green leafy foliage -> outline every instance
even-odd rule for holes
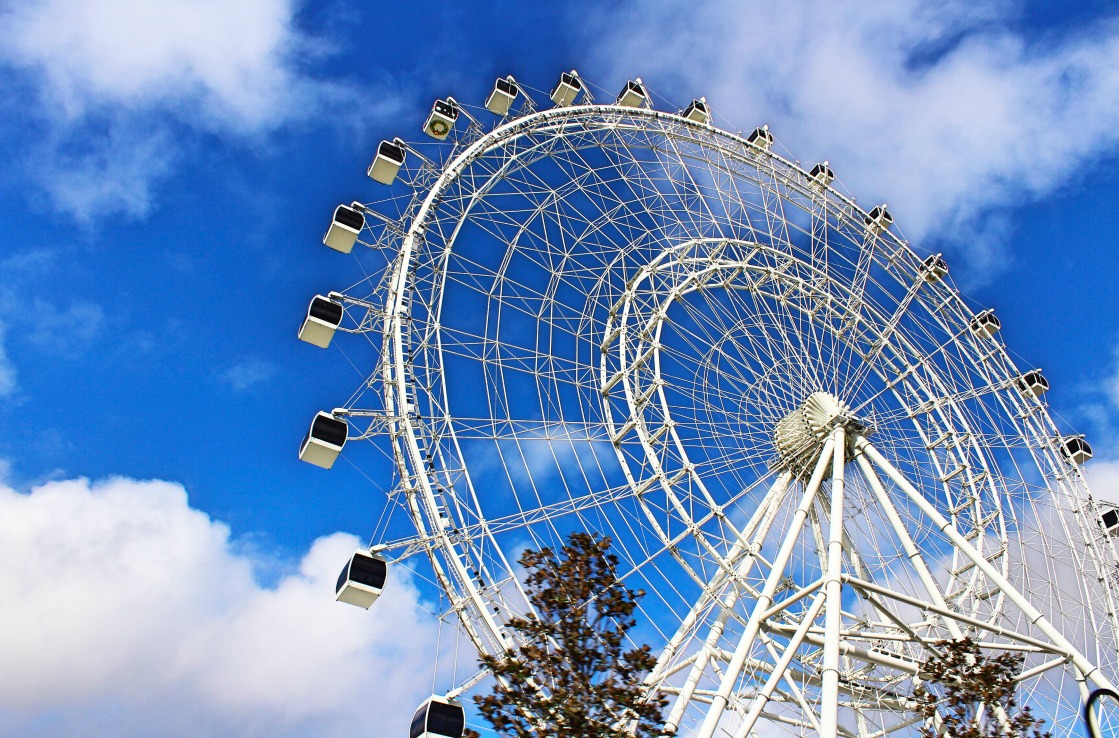
[[[643,591],[631,591],[616,581],[617,558],[609,550],[611,539],[585,533],[573,533],[558,555],[549,548],[525,551],[518,561],[528,572],[526,590],[537,615],[510,620],[508,627],[519,635],[521,645],[500,657],[484,656],[480,662],[499,679],[492,694],[474,697],[480,711],[497,733],[518,738],[616,738],[670,736],[661,726],[661,714],[667,700],[662,696],[647,697],[641,679],[657,662],[647,645],[625,650],[626,632],[635,625],[634,611]]]
[[[969,637],[941,641],[936,645],[941,654],[931,656],[924,664],[922,670],[925,681],[914,692],[921,713],[928,719],[922,731],[922,738],[936,738],[942,735],[954,738],[1050,738],[1050,733],[1040,731],[1044,721],[1033,716],[1028,706],[1017,709],[1015,676],[1020,673],[1024,657],[1009,652],[994,656],[984,656],[977,641]],[[933,721],[939,713],[940,725]]]

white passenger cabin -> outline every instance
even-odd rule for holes
[[[1050,385],[1048,381],[1042,374],[1040,370],[1034,370],[1023,375],[1018,381],[1018,385],[1021,390],[1038,398],[1050,389]]]
[[[436,100],[423,128],[424,132],[429,136],[440,141],[445,140],[452,130],[459,115],[459,107],[452,98],[445,100]]]
[[[628,81],[625,86],[619,94],[616,100],[616,105],[627,107],[642,107],[646,105],[648,101],[648,96],[646,91],[640,78],[634,80]]]
[[[513,77],[510,75],[505,78],[498,78],[495,83],[495,87],[486,100],[485,107],[491,112],[497,115],[504,116],[508,114],[513,103],[519,94],[519,86]]]
[[[383,590],[387,577],[388,563],[382,555],[365,550],[357,550],[339,574],[336,586],[336,600],[367,609],[377,600]]]
[[[320,295],[316,295],[310,302],[306,316],[299,330],[298,339],[324,349],[328,347],[342,319],[344,312],[342,303],[332,298]]]
[[[406,151],[404,142],[397,138],[391,141],[386,140],[381,142],[378,147],[377,152],[367,171],[367,175],[373,180],[386,185],[391,185],[395,179],[406,158]]]
[[[409,732],[409,738],[462,738],[465,732],[465,711],[460,703],[442,696],[434,695],[419,707],[414,715]]]
[[[893,222],[892,216],[887,209],[887,205],[885,203],[871,209],[868,214],[864,217],[864,224],[872,234],[877,235],[888,229]]]
[[[1077,435],[1063,439],[1060,446],[1061,451],[1066,458],[1077,466],[1082,465],[1092,458],[1093,454],[1091,447],[1086,441],[1083,436]]]
[[[816,184],[822,187],[827,187],[834,180],[835,176],[829,165],[828,160],[815,165],[808,173],[809,178]]]
[[[1001,321],[995,316],[993,311],[989,309],[980,313],[972,320],[971,325],[972,330],[978,335],[987,337],[992,336],[1000,330],[1001,326]]]
[[[705,96],[692,101],[680,114],[683,117],[694,122],[700,123],[705,125],[710,123],[710,111]]]
[[[583,90],[583,85],[575,69],[568,73],[562,73],[559,81],[551,91],[550,97],[556,107],[567,107],[574,103],[579,94]]]
[[[768,124],[757,128],[748,136],[747,141],[751,145],[764,150],[769,150],[773,143],[774,139],[768,128]]]
[[[942,278],[948,274],[948,266],[939,253],[928,257],[923,261],[920,270],[926,282],[939,282]]]
[[[323,243],[327,246],[342,253],[350,253],[365,223],[362,206],[355,202],[351,206],[339,205],[334,212],[331,224],[323,238]]]
[[[1100,521],[1108,535],[1114,537],[1119,536],[1119,509],[1109,506],[1101,512]]]
[[[348,426],[346,422],[335,417],[329,413],[320,410],[313,420],[309,432],[302,441],[299,451],[299,458],[303,461],[325,469],[330,469],[345,445],[348,435]]]

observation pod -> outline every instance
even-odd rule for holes
[[[367,171],[367,176],[380,183],[391,186],[406,158],[405,143],[397,137],[391,141],[385,140],[380,143],[375,156]]]
[[[343,305],[338,301],[322,295],[316,295],[310,302],[306,316],[299,330],[298,339],[324,349],[328,347],[343,317]]]
[[[568,73],[562,73],[559,81],[551,91],[550,97],[556,107],[565,107],[574,103],[583,86],[583,85],[575,69]]]
[[[312,422],[310,430],[301,443],[299,453],[299,459],[325,469],[330,469],[345,445],[348,435],[348,426],[346,422],[338,419],[331,414],[321,410],[316,415]]]
[[[377,599],[381,593],[386,582],[388,565],[382,555],[365,550],[357,550],[339,574],[336,586],[336,601],[338,601],[368,609]]]
[[[1017,382],[1019,389],[1038,398],[1050,389],[1050,385],[1048,381],[1042,374],[1040,370],[1034,370],[1023,375]]]
[[[919,268],[926,282],[939,282],[949,271],[946,263],[943,259],[940,254],[928,256]]]
[[[757,128],[748,136],[747,141],[749,144],[761,149],[768,151],[772,145],[774,139],[768,128],[768,124],[761,127]]]
[[[971,321],[971,328],[977,334],[983,337],[988,337],[993,335],[1001,329],[1001,322],[994,314],[992,310],[989,309],[982,312]]]
[[[451,97],[444,100],[436,100],[423,128],[425,134],[433,138],[441,141],[447,138],[459,115],[458,105]]]
[[[409,732],[409,738],[462,738],[465,731],[465,711],[460,703],[445,697],[434,695],[419,707],[414,715]]]
[[[885,203],[875,207],[864,217],[864,223],[868,229],[872,234],[876,235],[886,230],[893,222],[892,216],[887,209],[887,205]]]
[[[519,94],[519,86],[511,74],[504,79],[500,78],[496,80],[494,89],[486,99],[485,106],[490,112],[502,116],[507,115],[513,102]]]
[[[1063,439],[1060,447],[1062,453],[1069,461],[1078,466],[1082,465],[1087,461],[1092,458],[1093,454],[1092,450],[1089,444],[1085,441],[1083,436],[1078,435]]]
[[[648,101],[648,96],[642,81],[639,77],[634,80],[628,81],[616,99],[616,104],[625,107],[643,107],[647,105]]]
[[[809,178],[821,186],[826,187],[833,181],[835,177],[834,173],[830,168],[828,160],[815,165],[808,173]]]
[[[331,224],[323,239],[323,243],[327,246],[342,253],[350,253],[357,238],[365,223],[360,204],[355,202],[351,206],[339,205],[335,210]]]
[[[1119,535],[1119,509],[1115,508],[1108,508],[1101,513],[1100,517],[1100,521],[1108,535],[1113,536]]]
[[[680,112],[681,116],[689,120],[706,125],[710,123],[710,112],[705,96],[692,101],[684,110]]]

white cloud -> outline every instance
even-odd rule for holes
[[[296,27],[296,4],[288,0],[151,0],[41,0],[11,4],[0,11],[0,65],[20,74],[25,85],[11,85],[11,90],[30,90],[10,106],[11,117],[35,128],[34,143],[23,143],[23,174],[47,194],[54,206],[90,224],[117,213],[143,218],[153,207],[153,188],[172,171],[194,131],[248,137],[273,131],[296,120],[306,120],[324,111],[351,111],[353,119],[368,121],[370,104],[347,84],[316,78],[304,71],[328,49]]]
[[[655,88],[707,96],[723,124],[748,129],[765,122],[791,154],[809,163],[828,158],[841,180],[865,203],[887,201],[904,232],[917,240],[939,235],[961,242],[971,259],[989,260],[1005,233],[997,209],[1043,196],[1069,180],[1100,153],[1114,151],[1119,140],[1119,23],[1105,20],[1076,38],[1028,42],[1008,29],[1009,3],[927,5],[916,0],[838,3],[822,0],[774,6],[724,0],[707,4],[643,3],[601,21],[603,64],[619,77],[640,75]]]
[[[86,301],[75,301],[63,310],[44,300],[37,299],[34,304],[32,313],[34,317],[29,335],[30,341],[41,349],[53,354],[72,357],[83,353],[100,335],[104,327],[105,321],[104,311],[100,305]]]
[[[7,332],[6,324],[0,323],[0,398],[6,398],[11,396],[17,390],[17,373],[16,369],[8,357],[6,351],[4,344],[4,339]]]
[[[254,582],[254,561],[232,548],[228,527],[189,507],[184,489],[168,482],[113,479],[94,484],[81,480],[50,482],[25,494],[0,486],[0,539],[5,542],[5,566],[0,568],[0,697],[0,736],[131,736],[404,734],[412,709],[429,689],[435,650],[433,626],[406,571],[395,566],[385,593],[369,612],[332,601],[334,578],[359,541],[340,533],[316,540],[295,571],[282,577],[273,589]]]
[[[1100,500],[1119,505],[1119,460],[1113,459],[1098,459],[1090,462],[1085,468],[1090,489],[1095,497]]]
[[[259,384],[267,382],[275,376],[278,370],[274,363],[261,359],[252,358],[239,361],[225,371],[222,375],[222,379],[232,387],[235,391],[240,392],[247,390]]]
[[[246,128],[268,127],[291,114],[298,90],[307,82],[292,68],[290,58],[302,41],[293,26],[294,4],[286,0],[250,0],[232,3],[215,0],[160,0],[140,4],[126,0],[41,0],[13,5],[4,14],[2,48],[10,64],[39,71],[44,79],[44,88],[51,100],[73,119],[109,102],[127,107],[189,102],[216,120]]]

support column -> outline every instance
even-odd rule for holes
[[[821,738],[836,738],[838,731],[840,640],[842,605],[842,561],[844,478],[846,450],[845,430],[841,425],[833,431],[831,438],[832,452],[832,477],[827,569],[824,579],[824,592],[826,599],[824,649],[821,675],[822,679],[821,700]]]
[[[785,567],[791,557],[797,539],[820,487],[824,476],[832,460],[833,440],[830,436],[825,443],[811,478],[776,557],[761,594],[754,607],[744,632],[723,676],[718,690],[713,697],[709,710],[696,738],[713,738],[736,682],[749,655],[760,626],[762,617],[771,606]]]
[[[891,479],[960,551],[980,569],[990,582],[999,588],[1016,607],[1057,647],[1063,651],[1085,679],[1100,687],[1115,689],[1111,681],[1050,623],[1038,609],[978,551],[932,503],[928,500],[871,444],[864,438],[858,438],[855,451],[866,453],[869,459]]]

